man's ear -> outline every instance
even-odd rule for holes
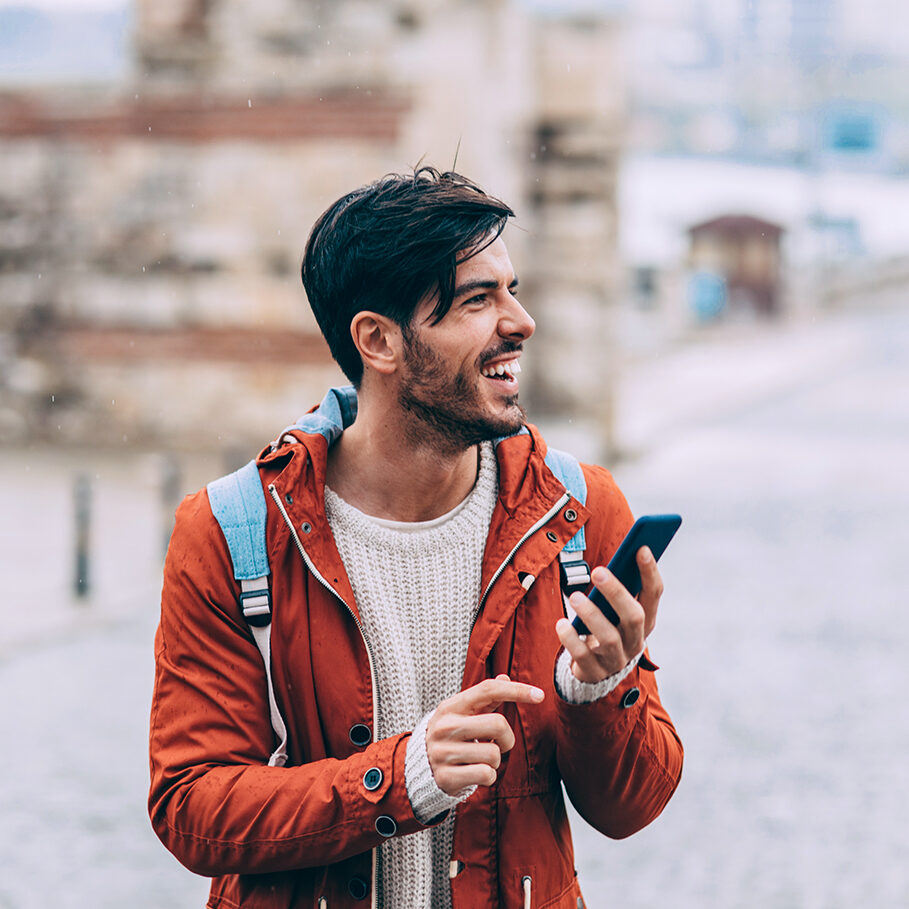
[[[351,336],[364,364],[364,368],[369,368],[381,374],[390,375],[399,367],[402,351],[402,337],[400,327],[391,318],[369,311],[361,311],[355,315],[351,323]]]

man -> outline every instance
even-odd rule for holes
[[[267,504],[266,530],[272,603],[270,653],[274,698],[287,730],[287,766],[268,766],[275,744],[264,664],[240,610],[229,551],[205,490],[181,504],[166,563],[152,719],[150,816],[160,839],[188,868],[214,878],[209,907],[353,907],[365,900],[382,907],[582,907],[560,784],[587,821],[610,837],[626,837],[654,819],[672,795],[681,774],[682,747],[658,696],[653,664],[643,655],[662,590],[656,564],[645,548],[637,554],[644,588],[636,601],[600,566],[592,578],[621,617],[616,627],[580,592],[570,600],[592,633],[582,639],[566,619],[559,578],[559,553],[583,524],[590,564],[604,565],[632,523],[628,506],[605,469],[585,466],[586,507],[570,494],[545,464],[546,445],[518,403],[520,356],[535,324],[515,297],[518,282],[501,235],[512,210],[461,176],[424,167],[409,176],[391,175],[338,199],[313,227],[302,266],[306,293],[334,356],[357,390],[339,390],[261,454],[257,465]]]

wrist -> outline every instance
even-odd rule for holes
[[[554,679],[556,691],[564,701],[574,704],[590,703],[605,697],[613,691],[634,671],[643,655],[644,649],[629,661],[621,670],[595,682],[586,682],[577,678],[572,669],[572,660],[568,651],[562,650],[556,662]]]
[[[452,808],[471,795],[476,787],[470,786],[453,796],[448,794],[437,785],[429,760],[426,748],[426,735],[428,723],[434,713],[430,712],[423,717],[415,728],[408,741],[405,759],[405,781],[408,795],[414,815],[422,823],[427,825],[438,820]]]

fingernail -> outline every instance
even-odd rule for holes
[[[595,582],[603,583],[607,578],[607,573],[606,569],[601,566],[596,567],[591,574],[591,579]]]
[[[544,699],[544,694],[543,690],[535,686],[531,686],[531,695],[534,700],[541,701]]]

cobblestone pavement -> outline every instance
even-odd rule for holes
[[[615,473],[636,512],[676,510],[685,516],[682,530],[661,563],[667,590],[651,646],[664,698],[686,742],[686,769],[677,797],[652,827],[623,842],[606,841],[574,817],[579,873],[590,909],[602,907],[696,909],[842,909],[909,906],[909,843],[902,829],[909,811],[905,766],[909,740],[906,592],[909,587],[906,517],[909,507],[909,312],[892,309],[833,317],[815,326],[768,330],[740,340],[676,352],[631,374],[620,401],[640,456],[616,465]],[[7,591],[0,630],[0,817],[0,909],[113,909],[178,909],[203,906],[206,883],[181,868],[157,843],[145,818],[146,737],[162,520],[154,491],[158,467],[153,459],[57,463],[52,457],[0,452],[4,512],[1,535]],[[88,603],[75,603],[67,593],[70,476],[79,468],[91,471],[97,487],[95,593]],[[183,482],[193,489],[219,468],[204,464]],[[47,551],[67,552],[67,559],[43,559]]]

